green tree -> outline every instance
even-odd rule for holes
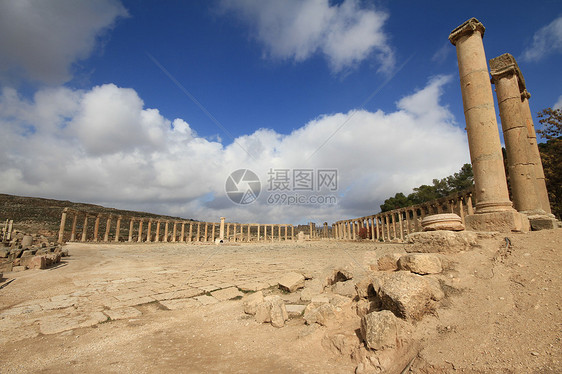
[[[537,130],[537,134],[548,141],[538,144],[544,171],[546,184],[548,190],[552,213],[561,219],[562,215],[562,110],[558,109],[547,108],[538,113],[539,122],[542,124],[542,129]]]
[[[464,164],[459,172],[442,179],[433,179],[432,185],[422,185],[413,189],[413,192],[407,196],[402,193],[396,193],[394,197],[388,198],[380,207],[382,212],[388,211],[413,205],[419,204],[447,196],[454,192],[464,190],[472,186],[473,182],[473,173],[471,164]]]

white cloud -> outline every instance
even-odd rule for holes
[[[558,109],[562,110],[562,94],[558,99],[558,101],[553,105],[553,109]]]
[[[390,71],[394,65],[394,54],[388,43],[388,38],[383,29],[384,24],[388,17],[387,13],[371,8],[361,7],[357,0],[346,0],[338,5],[330,5],[329,0],[222,0],[221,7],[224,12],[233,11],[254,29],[255,38],[264,45],[266,54],[273,58],[292,59],[298,62],[305,60],[318,53],[322,53],[327,59],[332,70],[336,72],[353,67],[374,54],[381,71]]]
[[[0,80],[13,81],[23,78],[54,84],[64,82],[70,79],[72,75],[70,71],[73,63],[89,56],[95,47],[97,37],[105,30],[112,27],[116,19],[127,15],[125,8],[116,0],[77,1],[71,0],[55,0],[43,1],[21,0],[16,1],[0,0],[0,7]]]
[[[236,143],[226,145],[199,137],[183,119],[171,121],[161,116],[156,109],[145,108],[141,99],[134,90],[109,84],[86,91],[74,91],[63,87],[39,90],[31,101],[22,99],[14,89],[4,88],[0,96],[0,128],[4,129],[0,142],[0,191],[5,193],[56,198],[98,203],[116,207],[165,213],[206,220],[215,220],[222,216],[242,222],[332,222],[338,219],[376,213],[384,199],[400,191],[408,193],[414,187],[451,174],[469,160],[466,134],[455,125],[452,114],[438,102],[443,88],[451,79],[443,76],[431,79],[426,87],[401,99],[394,113],[355,111],[320,116],[287,135],[280,134],[271,129],[262,129],[236,139]],[[340,172],[336,206],[307,205],[289,206],[271,206],[266,204],[268,171],[272,168],[335,168]],[[262,182],[262,196],[251,206],[236,206],[227,199],[223,188],[230,172],[241,168],[249,168],[258,174]],[[315,153],[319,146],[344,122],[348,122],[334,137]]]
[[[562,53],[562,17],[561,15],[549,24],[538,30],[533,36],[533,40],[531,45],[524,50],[523,55],[523,59],[527,61],[538,61],[550,54],[555,53]]]

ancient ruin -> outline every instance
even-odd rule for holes
[[[84,338],[89,346],[78,353],[119,372],[143,371],[155,362],[169,362],[168,371],[312,372],[398,373],[415,372],[480,372],[481,367],[492,372],[510,372],[515,361],[522,372],[559,369],[560,337],[555,328],[541,328],[540,312],[546,315],[541,322],[559,321],[559,262],[560,234],[559,223],[552,217],[523,75],[510,53],[490,60],[491,82],[482,41],[485,27],[473,17],[453,30],[448,39],[456,47],[469,147],[474,176],[474,187],[434,201],[357,218],[346,218],[331,224],[310,222],[304,225],[230,222],[226,216],[216,222],[158,219],[118,215],[63,208],[56,242],[14,231],[12,221],[5,221],[1,240],[10,249],[0,250],[0,258],[10,260],[3,269],[20,282],[3,294],[9,301],[0,307],[0,345],[41,339],[40,346],[27,350],[48,362],[53,373],[75,363],[41,351],[68,344],[68,351]],[[506,149],[513,203],[510,202],[491,84],[495,85]],[[503,332],[529,325],[538,333],[524,336],[526,351],[522,353]],[[549,244],[538,256],[526,247],[537,239]],[[10,346],[4,352],[13,362],[22,355]],[[32,272],[60,263],[57,273]],[[24,363],[30,371],[44,369],[30,360]],[[512,351],[496,352],[498,342]],[[508,364],[496,358],[509,354]],[[39,283],[42,290],[26,293]],[[30,269],[25,276],[12,273]],[[61,260],[76,251],[76,258]],[[297,364],[290,362],[291,356],[300,358]],[[115,355],[116,346],[127,346]],[[530,360],[542,360],[540,364],[528,364]],[[475,308],[485,302],[485,311]],[[91,370],[83,365],[75,371]],[[479,359],[486,363],[474,366]]]

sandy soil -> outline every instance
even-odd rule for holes
[[[283,329],[256,323],[252,316],[244,314],[241,300],[219,300],[213,297],[214,290],[232,287],[263,289],[280,294],[288,303],[298,303],[298,294],[283,294],[273,289],[277,279],[288,271],[302,271],[315,275],[327,267],[347,266],[365,270],[365,258],[370,255],[404,251],[404,244],[346,243],[325,241],[296,244],[230,245],[225,246],[174,244],[116,245],[68,244],[71,256],[58,268],[5,274],[5,278],[15,280],[0,290],[0,373],[49,373],[72,372],[92,373],[129,372],[198,373],[202,372],[247,373],[353,373],[356,366],[348,356],[339,355],[323,347],[322,340],[330,330],[318,325],[306,326],[302,318],[292,319]],[[449,256],[451,267],[438,276],[447,295],[434,315],[429,315],[415,325],[415,338],[421,342],[421,349],[407,372],[422,373],[560,373],[562,356],[561,269],[562,229],[522,234],[497,235],[481,241],[479,248]]]

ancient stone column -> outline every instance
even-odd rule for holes
[[[525,88],[521,93],[521,102],[522,114],[524,117],[527,128],[529,145],[528,150],[530,161],[535,167],[535,186],[537,197],[542,208],[547,214],[551,214],[551,208],[549,200],[548,193],[546,186],[544,172],[540,154],[536,139],[536,134],[532,116],[529,104],[530,94]]]
[[[60,225],[58,239],[58,243],[61,244],[64,242],[64,235],[66,220],[68,208],[64,208],[61,216],[61,220]]]
[[[235,222],[233,225],[233,241],[236,242],[237,238],[237,225]]]
[[[451,32],[449,39],[452,44],[456,46],[463,103],[470,154],[474,175],[476,201],[476,215],[466,219],[468,229],[479,231],[526,231],[530,227],[527,218],[520,215],[513,209],[509,198],[493,99],[482,39],[484,34],[485,28],[477,19],[471,18]],[[479,214],[498,213],[480,217]]]
[[[387,213],[384,218],[385,218],[386,235],[386,239],[389,241],[391,240],[390,231],[390,221],[389,216]]]
[[[294,231],[294,227],[295,226],[291,225],[291,237],[293,242],[295,240]]]
[[[152,221],[153,220],[149,219],[147,225],[147,229],[146,242],[152,242],[151,237]]]
[[[143,219],[141,219],[139,220],[138,231],[138,237],[137,242],[142,242],[142,237],[143,223]]]
[[[500,211],[511,209],[512,205],[509,199],[502,156],[493,98],[482,40],[485,28],[477,19],[471,18],[451,32],[449,39],[452,44],[456,46],[464,110],[465,114],[470,153],[474,174],[475,188],[477,197],[476,213]]]
[[[156,224],[156,227],[155,240],[153,241],[158,242],[160,241],[160,220],[158,220]]]
[[[225,217],[220,217],[220,223],[219,234],[219,238],[220,240],[224,240],[225,238]]]
[[[287,241],[288,237],[288,226],[286,225],[284,225],[285,241]]]
[[[182,222],[181,225],[180,240],[178,241],[182,242],[185,242],[184,237],[185,239],[185,222]]]
[[[128,240],[130,242],[132,242],[133,235],[134,219],[131,218],[130,221],[129,233]]]
[[[163,242],[168,242],[169,226],[169,222],[167,221],[165,221],[164,232]]]
[[[177,222],[175,221],[173,222],[172,233],[172,242],[176,242],[177,236]]]
[[[119,242],[120,231],[120,227],[122,218],[122,216],[118,216],[116,224],[116,229],[114,242]]]
[[[197,232],[196,241],[200,241],[200,227],[201,223],[199,222],[198,221],[197,228]]]
[[[99,213],[96,217],[94,228],[94,236],[93,241],[96,242],[98,241],[99,223],[100,221],[100,217]]]
[[[529,155],[528,132],[524,116],[521,111],[521,102],[520,85],[524,87],[524,81],[514,58],[507,53],[490,60],[490,67],[492,82],[495,86],[507,155],[507,162],[511,185],[514,206],[516,210],[529,215],[534,214],[545,214],[540,205],[535,188],[535,167],[531,162]]]
[[[82,234],[81,241],[84,242],[87,240],[88,221],[88,216],[86,213],[85,216],[84,221]]]
[[[192,229],[193,225],[192,222],[190,222],[189,227],[189,236],[188,241],[191,242],[192,240]]]
[[[109,235],[111,224],[111,215],[109,215],[106,221],[106,225],[104,237],[104,242],[108,242],[109,240]]]
[[[215,238],[215,229],[216,225],[215,223],[211,223],[211,228],[212,226],[211,233],[211,241],[214,242]]]
[[[77,221],[78,215],[76,211],[74,211],[73,221],[71,230],[71,234],[70,241],[75,241],[76,237],[76,231]]]

